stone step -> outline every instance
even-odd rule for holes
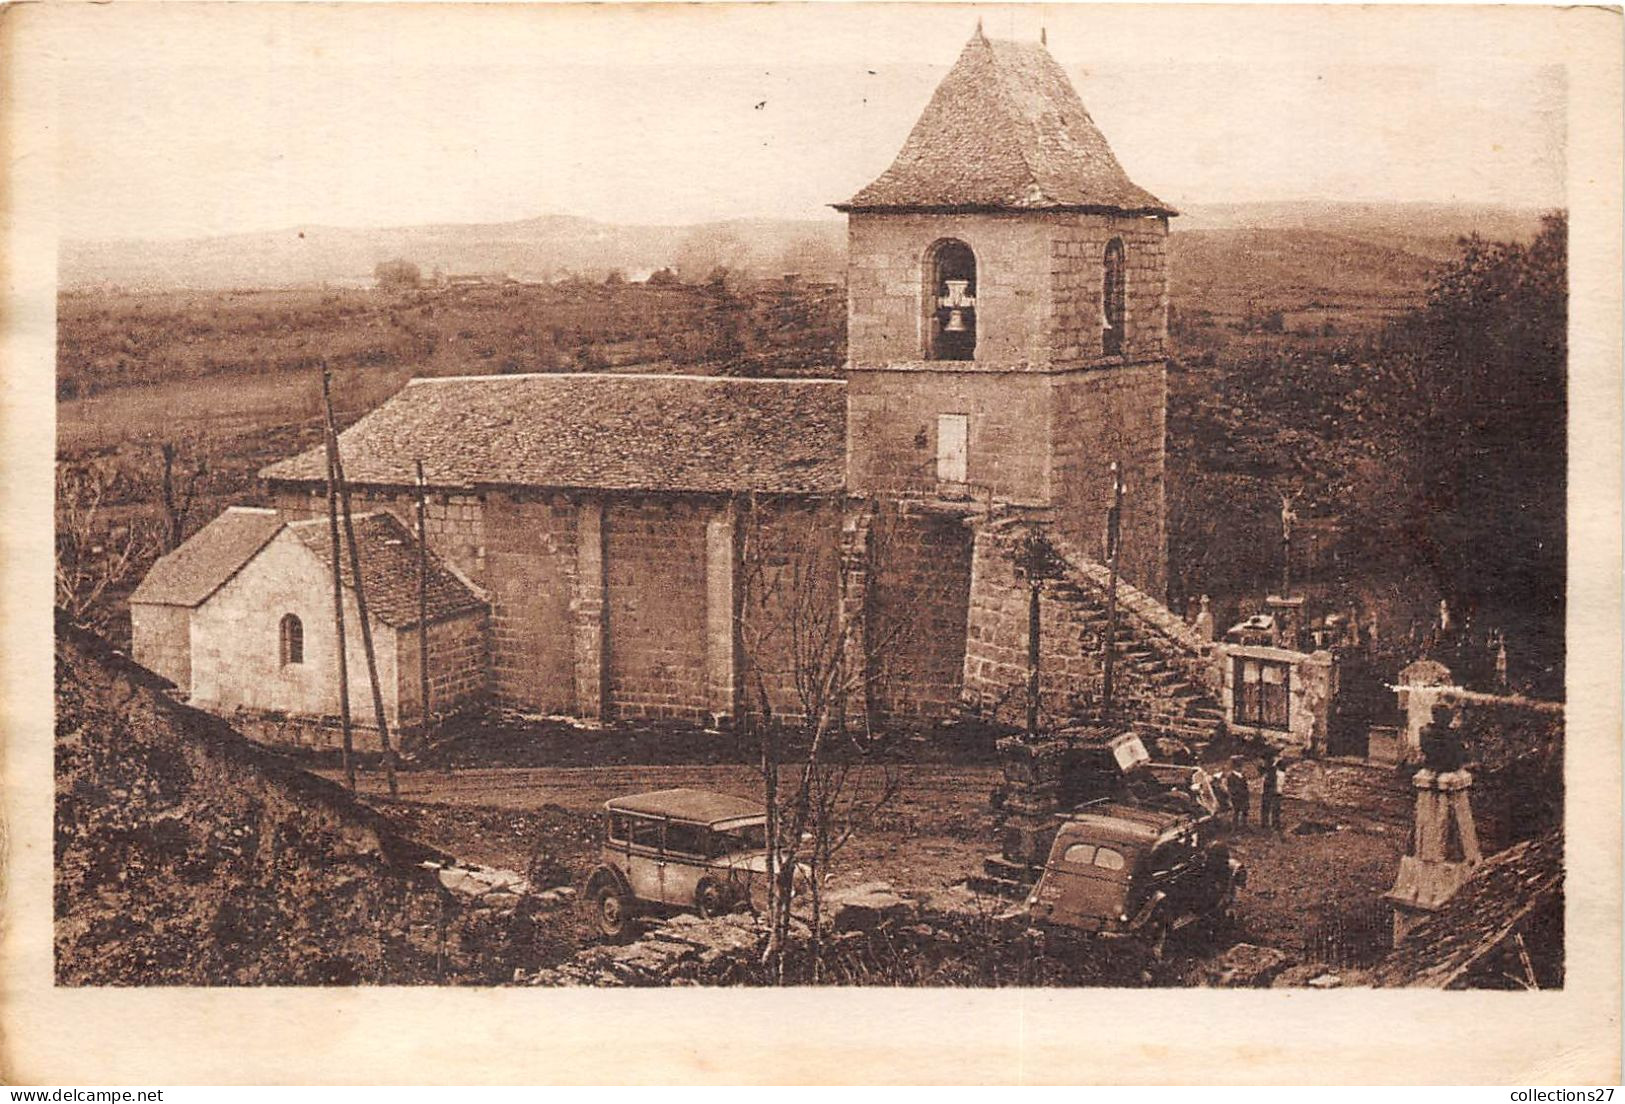
[[[1013,861],[1000,854],[986,855],[983,861],[983,873],[988,877],[1029,885],[1036,884],[1039,871],[1026,864]]]
[[[990,896],[994,896],[1013,901],[1024,901],[1030,892],[1031,886],[982,876],[970,876],[963,884],[974,893]]]

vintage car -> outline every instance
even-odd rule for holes
[[[610,939],[623,935],[636,914],[691,909],[706,917],[743,908],[760,908],[765,901],[767,866],[766,814],[760,803],[698,789],[677,788],[612,799],[606,803],[607,827],[599,864],[588,877],[585,896],[598,929]]]
[[[1222,924],[1229,918],[1238,886],[1245,883],[1245,869],[1231,854],[1209,818],[1180,810],[1102,801],[1070,813],[1058,828],[1047,862],[1027,902],[1029,919],[1038,927],[1051,926],[1108,937],[1139,937],[1159,957],[1169,934],[1198,923]]]

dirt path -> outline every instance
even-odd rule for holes
[[[750,797],[760,793],[762,781],[756,768],[740,765],[712,766],[625,766],[586,768],[502,768],[400,772],[398,801],[389,801],[382,773],[368,772],[358,780],[361,794],[409,830],[416,828],[423,841],[470,860],[522,868],[540,845],[566,863],[590,864],[602,803],[613,797],[652,789],[691,787]],[[879,878],[920,889],[952,884],[979,870],[983,855],[995,849],[987,800],[1000,775],[996,768],[933,766],[905,767],[901,792],[868,820],[834,862],[836,886]],[[883,783],[878,768],[862,772],[855,783],[860,798],[874,794]],[[324,777],[341,780],[339,771],[320,771]],[[557,840],[554,848],[538,832]]]
[[[398,800],[387,799],[382,775],[372,771],[361,777],[361,793],[404,832],[466,860],[524,870],[541,854],[579,880],[596,861],[603,801],[618,795],[682,785],[750,797],[760,793],[760,776],[754,767],[741,765],[490,768],[402,771]],[[1406,838],[1402,826],[1323,802],[1290,797],[1285,801],[1285,833],[1277,834],[1250,827],[1237,835],[1231,845],[1250,870],[1238,903],[1238,925],[1223,945],[1242,940],[1280,947],[1295,955],[1311,954],[1316,941],[1367,943],[1381,932],[1345,931],[1349,924],[1373,924],[1378,896],[1389,886]],[[950,886],[979,871],[984,856],[998,849],[987,798],[1000,777],[997,768],[929,765],[906,768],[901,792],[859,830],[833,861],[832,886],[839,888],[879,879],[911,891]],[[1223,947],[1188,947],[1181,969],[1194,977],[1206,959]],[[860,793],[872,793],[882,780],[873,769],[856,782]],[[582,933],[560,930],[567,941]]]

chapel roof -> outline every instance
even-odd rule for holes
[[[377,511],[352,518],[360,561],[369,615],[394,628],[415,627],[419,622],[419,548],[413,536],[390,512]],[[487,603],[431,550],[427,557],[428,566],[426,596],[429,623],[484,607]],[[333,550],[327,518],[292,523],[289,528],[331,571]],[[341,577],[345,586],[353,589],[354,581],[348,550],[341,525]]]
[[[844,211],[919,210],[1077,210],[1172,216],[1178,212],[1129,180],[1065,73],[1043,44],[989,39],[978,28],[924,110],[889,170],[836,209]]]
[[[131,603],[197,607],[205,602],[286,528],[331,571],[331,541],[327,518],[286,523],[273,510],[232,506],[171,553],[159,559],[131,596]],[[370,613],[384,624],[401,629],[418,624],[419,555],[414,537],[400,522],[387,512],[375,511],[352,518]],[[431,622],[485,606],[485,600],[431,551],[428,556],[428,614]],[[342,577],[345,587],[354,587],[348,552],[341,529]]]
[[[209,597],[269,542],[283,526],[274,510],[233,506],[215,518],[177,548],[158,559],[129,598],[131,604],[156,604],[196,607]]]
[[[437,488],[491,486],[575,489],[808,494],[839,492],[845,484],[845,384],[833,379],[756,379],[702,376],[563,373],[553,374],[413,379],[397,394],[339,435],[345,478],[352,484],[411,486],[415,481],[414,460],[422,459],[427,483]],[[326,465],[321,447],[264,468],[260,477],[273,481],[314,482],[325,480]]]

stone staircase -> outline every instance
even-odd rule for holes
[[[1170,737],[1189,744],[1203,745],[1217,736],[1224,726],[1211,643],[1201,640],[1184,621],[1150,595],[1118,579],[1113,724],[1127,724],[1148,737]],[[1061,562],[1062,577],[1045,582],[1042,596],[1041,697],[1048,727],[1106,723],[1099,710],[1110,581],[1109,569],[1088,557],[1053,532],[1043,534]],[[1027,591],[1012,569],[1012,551],[1030,530],[1029,523],[1011,520],[989,524],[978,534],[965,680],[967,704],[1011,721],[1025,702]]]

